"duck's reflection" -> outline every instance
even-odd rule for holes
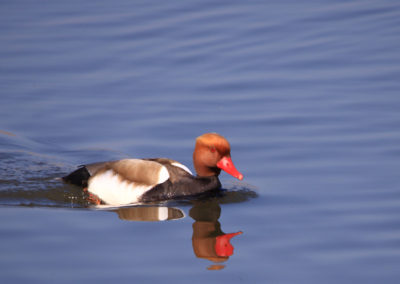
[[[209,266],[208,269],[213,270],[221,269],[225,267],[222,263],[228,260],[233,253],[234,248],[230,242],[231,238],[243,232],[238,232],[226,234],[221,230],[221,225],[218,220],[221,213],[221,208],[219,204],[216,200],[198,201],[194,202],[192,207],[189,212],[190,217],[194,219],[192,239],[192,244],[194,253],[197,257],[212,261],[213,265]],[[171,207],[147,206],[141,206],[137,207],[133,207],[119,208],[112,211],[116,212],[121,220],[132,221],[162,221],[179,219],[185,216],[184,212],[180,209]]]
[[[177,208],[149,206],[150,207],[131,207],[121,208],[114,210],[118,215],[121,220],[130,221],[162,221],[180,219],[184,217],[185,215],[183,211]]]
[[[193,227],[192,244],[194,253],[197,257],[207,259],[215,263],[220,263],[226,261],[233,253],[233,247],[230,243],[230,239],[235,236],[243,232],[239,232],[227,234],[221,231],[221,225],[218,220],[221,213],[221,208],[217,202],[197,202],[190,210],[189,214],[195,221],[192,226]],[[207,269],[221,269],[225,267],[222,265],[214,264]]]

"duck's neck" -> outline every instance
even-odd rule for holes
[[[221,171],[222,170],[217,167],[213,167],[211,168],[204,165],[193,163],[198,177],[207,177],[214,176],[218,177]]]

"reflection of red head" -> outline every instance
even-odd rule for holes
[[[216,237],[215,250],[216,254],[221,257],[227,257],[232,255],[233,253],[234,248],[230,243],[230,239],[237,235],[242,234],[242,233],[240,230],[239,232],[221,235]]]

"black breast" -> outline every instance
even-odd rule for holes
[[[195,177],[188,174],[181,177],[173,182],[170,180],[158,185],[149,191],[144,194],[141,198],[141,202],[158,201],[172,199],[177,199],[210,193],[217,190],[221,189],[221,184],[217,176],[203,177]]]

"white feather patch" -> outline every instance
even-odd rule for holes
[[[145,185],[136,183],[131,181],[121,180],[118,176],[113,170],[109,170],[103,173],[96,175],[89,180],[88,187],[88,191],[96,195],[107,204],[117,205],[121,205],[134,203],[138,202],[140,197],[146,192],[153,188],[157,184],[164,182],[169,178],[169,174],[166,168],[162,167],[159,173],[158,179],[158,183],[150,185]]]
[[[184,165],[177,162],[174,162],[170,164],[176,167],[178,167],[184,170],[190,174],[193,175],[191,171]]]
[[[168,207],[158,207],[158,219],[161,221],[168,220],[169,216],[169,214]]]
[[[158,180],[157,184],[160,184],[164,182],[169,179],[170,176],[168,171],[166,167],[164,166],[162,166],[160,171],[159,172]]]

